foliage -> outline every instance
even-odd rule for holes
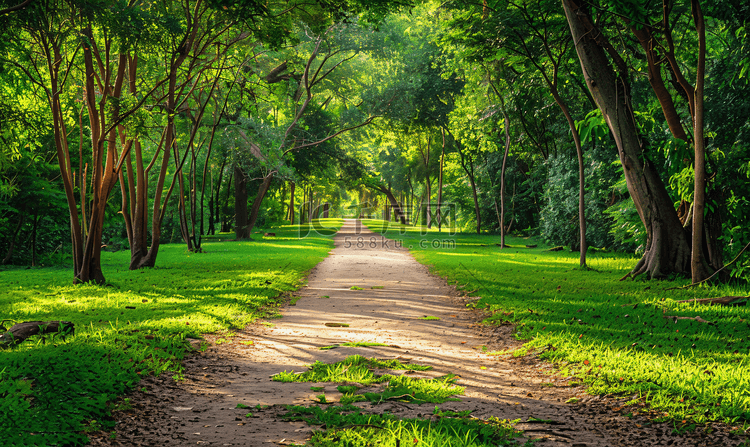
[[[551,157],[547,161],[549,173],[545,193],[546,202],[540,217],[540,233],[547,242],[553,245],[563,245],[577,249],[580,245],[578,227],[578,188],[577,164],[573,154],[566,153]],[[610,230],[617,216],[605,213],[616,197],[614,181],[618,176],[619,165],[613,165],[612,158],[614,152],[607,146],[594,146],[593,150],[587,150],[584,154],[586,181],[586,203],[587,242],[591,247],[622,249],[624,238],[615,235],[614,240]],[[616,246],[615,241],[619,242]]]

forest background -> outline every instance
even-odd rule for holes
[[[189,252],[200,252],[202,236],[233,232],[236,239],[248,239],[257,228],[353,213],[356,206],[388,219],[430,226],[443,205],[460,231],[535,236],[578,252],[583,266],[588,248],[633,252],[642,257],[631,273],[659,277],[685,273],[697,283],[718,271],[750,242],[748,189],[750,185],[750,47],[747,5],[740,1],[684,2],[603,1],[583,3],[536,0],[409,4],[396,2],[237,2],[200,0],[191,2],[4,2],[0,70],[0,262],[5,265],[70,266],[77,281],[105,283],[99,251],[129,249],[131,270],[156,265],[160,243],[183,243]],[[716,277],[746,279],[750,260],[741,257]]]

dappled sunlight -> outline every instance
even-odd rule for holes
[[[107,402],[137,383],[143,375],[182,370],[179,361],[189,348],[184,337],[199,337],[204,333],[243,327],[261,317],[271,317],[282,293],[298,288],[305,273],[326,256],[333,244],[330,237],[317,237],[301,240],[291,236],[297,233],[295,228],[289,228],[287,238],[269,243],[207,242],[204,253],[188,253],[182,244],[161,245],[157,267],[132,271],[127,268],[131,256],[128,251],[104,252],[102,263],[107,272],[107,285],[84,284],[73,286],[69,269],[50,268],[26,270],[12,269],[0,272],[0,307],[7,328],[14,322],[60,320],[75,323],[75,336],[55,337],[52,345],[37,336],[13,349],[0,352],[0,371],[5,371],[0,380],[14,380],[19,377],[44,377],[49,371],[48,365],[61,364],[76,372],[77,383],[59,382],[50,388],[38,387],[37,401],[57,402],[46,393],[68,396],[98,395],[95,405],[88,401],[73,403],[75,409],[96,408],[96,412],[105,412]],[[38,406],[32,412],[38,421],[55,421],[66,413],[67,404]],[[83,428],[76,421],[75,431],[82,432]],[[33,355],[35,362],[28,362],[28,355]]]
[[[750,412],[750,398],[731,392],[750,386],[750,378],[743,367],[750,349],[750,329],[744,322],[750,318],[750,310],[746,307],[707,306],[676,302],[707,294],[699,289],[666,291],[676,283],[664,281],[619,281],[639,260],[632,255],[593,251],[587,259],[590,269],[580,269],[577,252],[546,252],[541,248],[499,250],[492,246],[494,240],[492,236],[458,235],[456,250],[435,250],[420,248],[418,243],[422,235],[409,232],[401,237],[417,259],[429,266],[431,270],[479,298],[475,305],[491,312],[488,323],[513,323],[519,337],[528,341],[527,350],[544,352],[546,358],[567,364],[562,374],[578,374],[597,393],[629,392],[647,396],[651,404],[668,412],[675,412],[702,421],[720,414],[729,419]],[[675,320],[674,317],[693,318],[697,316],[712,324],[689,320]],[[742,297],[748,292],[739,288],[735,293]],[[691,410],[689,405],[700,406],[701,410]],[[672,396],[686,396],[677,402]],[[720,294],[730,294],[725,287]],[[720,399],[729,404],[717,405]]]

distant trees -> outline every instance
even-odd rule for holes
[[[190,200],[186,201],[184,170],[195,175],[196,137],[214,92],[228,87],[220,82],[222,71],[229,67],[233,47],[246,40],[272,48],[286,40],[301,22],[319,33],[336,22],[366,11],[365,20],[376,20],[393,6],[385,1],[366,6],[348,2],[310,4],[298,9],[282,2],[197,2],[139,4],[123,2],[103,5],[95,1],[30,3],[9,8],[2,20],[11,28],[6,34],[3,86],[29,81],[33,91],[25,92],[30,100],[46,100],[54,128],[54,143],[68,207],[76,282],[105,282],[100,262],[104,222],[110,196],[119,181],[123,213],[131,254],[131,268],[154,266],[161,238],[161,227],[171,195],[176,191],[181,233],[190,250],[195,247],[194,224],[191,231],[186,208],[197,200],[192,188]],[[329,74],[314,66],[301,87],[304,111],[311,99],[311,85]],[[176,122],[180,116],[188,116],[193,122],[184,141],[179,138]],[[73,145],[74,130],[78,134],[77,149]],[[149,207],[151,211],[150,239],[148,228]]]
[[[400,2],[345,0],[293,4],[286,2],[155,2],[149,3],[82,1],[0,3],[0,225],[2,262],[38,262],[36,254],[60,248],[42,235],[64,232],[52,223],[62,205],[66,210],[76,281],[105,282],[100,263],[102,245],[119,237],[131,250],[130,268],[154,266],[161,241],[182,240],[190,251],[201,251],[201,235],[233,230],[237,239],[249,239],[257,224],[314,219],[321,204],[348,205],[359,199],[383,209],[384,217],[442,229],[446,202],[456,210],[453,225],[470,232],[500,232],[521,231],[579,251],[579,264],[586,265],[587,245],[634,250],[643,256],[629,276],[690,274],[696,282],[722,267],[725,258],[735,255],[750,239],[745,221],[750,209],[750,134],[748,130],[750,75],[748,6],[741,2],[686,1],[644,2],[509,0],[428,2],[396,15]],[[739,260],[730,273],[739,277],[750,271],[750,261]],[[49,171],[47,162],[57,159],[58,174]],[[29,208],[29,202],[48,204],[44,209]]]

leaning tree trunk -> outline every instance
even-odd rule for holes
[[[392,191],[387,188],[383,187],[376,187],[376,189],[384,194],[387,198],[390,203],[390,207],[394,210],[394,217],[399,220],[402,224],[406,224],[406,219],[405,214],[396,198],[393,194]]]
[[[595,29],[591,19],[574,0],[562,0],[563,5],[587,85],[614,137],[625,175],[628,189],[647,232],[647,242],[644,255],[631,272],[631,277],[647,272],[652,278],[674,273],[686,273],[690,271],[690,245],[663,182],[656,169],[643,152],[634,117],[629,107],[630,101],[626,78],[616,75],[602,45],[608,45],[599,31]]]
[[[269,189],[271,183],[274,177],[273,173],[265,176],[259,187],[258,192],[253,202],[251,209],[249,220],[247,224],[247,233],[249,238],[256,223],[261,205],[263,200]]]

